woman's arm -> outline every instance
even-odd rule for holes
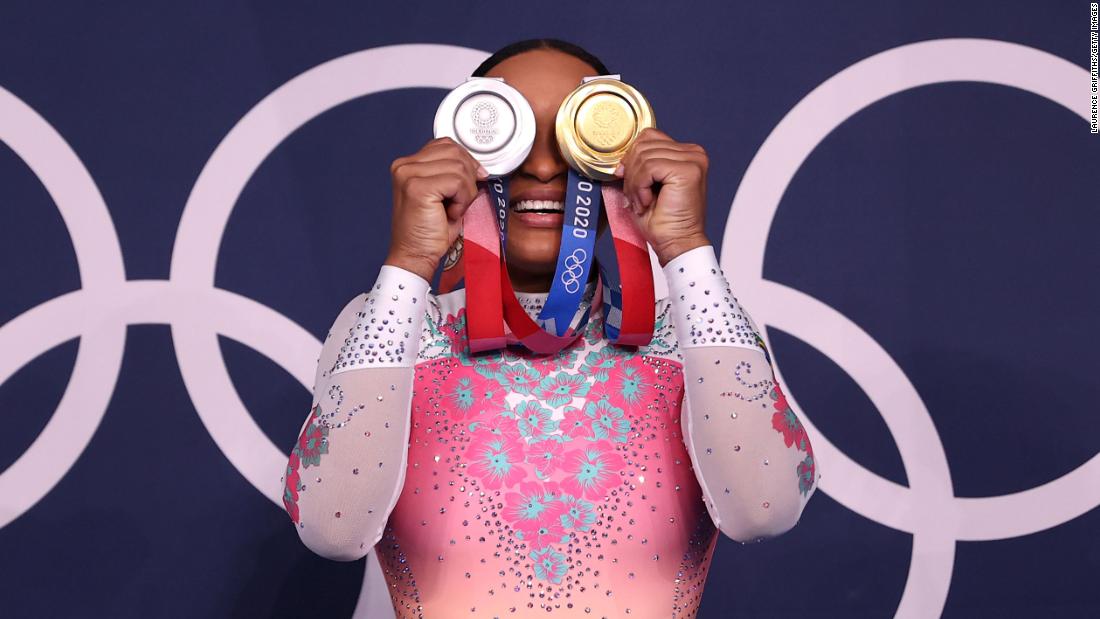
[[[326,337],[318,363],[311,410],[289,458],[284,478],[284,505],[305,545],[317,554],[333,560],[350,561],[364,557],[380,538],[403,487],[407,458],[413,373],[427,301],[428,281],[404,269],[384,265],[372,290],[353,299],[340,313]]]
[[[683,253],[664,265],[677,340],[684,359],[685,402],[681,412],[683,433],[709,513],[724,535],[745,543],[778,535],[794,527],[816,486],[818,473],[809,439],[778,384],[754,322],[739,304],[721,270],[712,246],[706,245]]]

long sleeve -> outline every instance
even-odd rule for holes
[[[808,436],[777,381],[761,337],[748,313],[740,306],[720,268],[712,245],[687,251],[665,265],[673,323],[683,358],[685,398],[681,413],[683,434],[710,516],[723,534],[742,543],[780,535],[797,524],[805,505],[816,488],[819,475]]]
[[[404,483],[409,433],[412,384],[429,285],[423,278],[395,266],[383,266],[371,291],[357,296],[338,315],[324,342],[318,364],[311,409],[289,458],[284,478],[284,505],[303,543],[315,553],[334,560],[350,561],[364,557],[381,537]]]

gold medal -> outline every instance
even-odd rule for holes
[[[569,165],[585,176],[597,180],[610,180],[615,178],[614,171],[641,131],[648,127],[656,127],[653,111],[647,100],[634,88],[619,80],[617,76],[601,76],[587,80],[567,96],[559,108],[556,118],[556,136],[563,157]]]

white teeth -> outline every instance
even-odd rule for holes
[[[539,210],[551,210],[559,212],[564,212],[564,204],[562,201],[540,200],[522,200],[515,203],[513,210],[517,212],[521,212]]]

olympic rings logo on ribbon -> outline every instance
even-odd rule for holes
[[[564,258],[563,264],[567,270],[563,272],[560,278],[568,293],[576,293],[580,288],[580,275],[583,271],[584,264],[587,259],[587,252],[582,248],[578,248]]]
[[[0,87],[0,137],[40,179],[59,210],[73,242],[82,288],[37,305],[0,327],[0,384],[44,352],[76,337],[81,339],[72,375],[54,415],[27,451],[0,475],[0,528],[29,510],[65,476],[89,443],[104,414],[118,379],[129,324],[169,324],[186,389],[205,428],[234,467],[281,511],[281,475],[288,455],[262,432],[235,391],[218,344],[218,334],[228,336],[272,359],[309,389],[322,342],[277,311],[213,284],[217,258],[224,230],[239,195],[262,161],[288,136],[318,115],[355,98],[396,89],[423,87],[449,89],[489,55],[485,52],[447,45],[417,44],[380,47],[349,54],[305,71],[271,93],[246,114],[215,149],[189,195],[177,233],[168,281],[126,279],[118,236],[99,189],[78,156],[48,122],[13,94]],[[813,90],[782,119],[757,152],[735,196],[724,235],[722,267],[760,323],[773,325],[811,345],[843,368],[870,397],[896,440],[910,486],[896,484],[865,469],[836,448],[801,414],[828,475],[821,480],[821,489],[850,510],[913,536],[911,565],[896,617],[935,617],[941,614],[950,585],[956,541],[998,540],[1031,534],[1068,521],[1100,505],[1100,453],[1069,473],[1042,486],[1004,496],[955,498],[943,446],[922,401],[897,364],[870,335],[832,308],[797,290],[763,279],[764,250],[779,201],[794,174],[820,141],[851,115],[885,97],[919,86],[954,81],[976,81],[1011,86],[1043,96],[1088,121],[1089,107],[1078,91],[1089,75],[1085,69],[1046,52],[1013,43],[983,39],[941,39],[909,44],[881,52],[841,71]],[[393,612],[377,560],[371,560],[354,616],[387,617]],[[666,290],[660,270],[654,269],[658,297]]]

